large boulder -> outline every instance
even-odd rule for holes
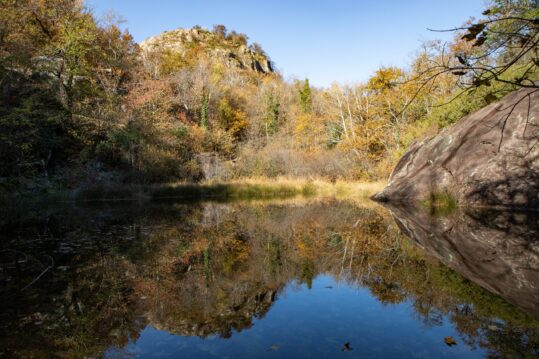
[[[401,158],[390,177],[388,185],[383,191],[373,196],[374,200],[386,202],[406,202],[414,200],[427,200],[441,193],[448,193],[462,205],[531,208],[539,208],[539,89],[522,89],[506,95],[501,101],[491,104],[476,112],[465,117],[436,136],[416,144]]]

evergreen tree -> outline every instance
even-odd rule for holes
[[[303,86],[300,90],[299,92],[300,96],[300,102],[302,110],[305,113],[310,113],[312,110],[312,100],[311,91],[308,78],[307,80],[306,78]]]
[[[266,119],[266,134],[267,136],[275,134],[277,132],[280,112],[280,104],[278,100],[273,93],[270,93],[267,98]]]
[[[208,115],[209,99],[207,94],[203,93],[201,100],[200,111],[200,126],[207,129]]]

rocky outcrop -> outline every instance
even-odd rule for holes
[[[438,258],[445,264],[466,278],[534,315],[539,316],[539,224],[539,214],[532,212],[469,210],[465,212],[457,211],[446,217],[432,215],[424,209],[414,206],[394,206],[387,204],[395,220],[401,230],[421,247]]]
[[[145,315],[147,320],[154,328],[183,336],[196,336],[202,338],[218,335],[223,338],[230,338],[234,332],[239,332],[252,327],[256,318],[263,318],[271,308],[277,298],[278,289],[265,288],[253,293],[249,293],[246,297],[236,298],[237,303],[218,303],[221,305],[212,306],[208,308],[200,309],[200,302],[207,303],[202,299],[213,299],[197,297],[193,298],[194,306],[185,308],[183,312],[176,307],[169,308],[162,306],[151,305]],[[244,283],[246,287],[251,283]]]
[[[221,158],[215,153],[209,152],[197,154],[195,157],[200,166],[203,178],[207,180],[211,180],[226,181],[230,179],[230,175],[231,161],[225,161]]]
[[[390,177],[388,185],[383,191],[375,195],[373,199],[384,202],[403,202],[428,199],[439,193],[447,192],[461,203],[467,205],[530,208],[539,208],[539,89],[521,89],[506,96],[499,102],[491,104],[476,112],[465,117],[433,138],[415,144],[400,160]]]
[[[196,48],[198,53],[204,53],[214,60],[217,59],[231,67],[248,70],[264,74],[269,74],[274,72],[273,64],[266,54],[257,46],[247,46],[245,35],[237,34],[233,37],[229,36],[223,36],[201,28],[193,28],[191,29],[178,29],[170,31],[166,31],[158,35],[149,38],[143,41],[139,44],[144,56],[156,51],[170,51],[187,57],[189,52]]]

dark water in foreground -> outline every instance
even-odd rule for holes
[[[308,201],[203,203],[106,203],[7,213],[0,220],[0,357],[42,358],[55,357],[256,358],[260,357],[425,358],[531,358],[539,356],[539,250],[538,217],[531,214],[495,212],[455,213],[443,216],[410,208],[384,209],[375,205],[325,199]]]

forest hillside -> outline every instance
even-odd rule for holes
[[[489,104],[520,87],[535,87],[538,61],[537,49],[538,11],[533,1],[491,1],[480,20],[472,19],[454,32],[452,43],[425,42],[407,67],[380,67],[365,83],[347,84],[335,83],[326,88],[312,87],[307,79],[284,80],[262,45],[250,42],[247,35],[216,25],[212,28],[177,29],[158,34],[138,44],[112,19],[98,19],[80,0],[0,0],[0,189],[4,192],[77,188],[92,183],[151,183],[281,177],[349,181],[386,179],[399,158],[414,141],[432,136],[464,116]]]

